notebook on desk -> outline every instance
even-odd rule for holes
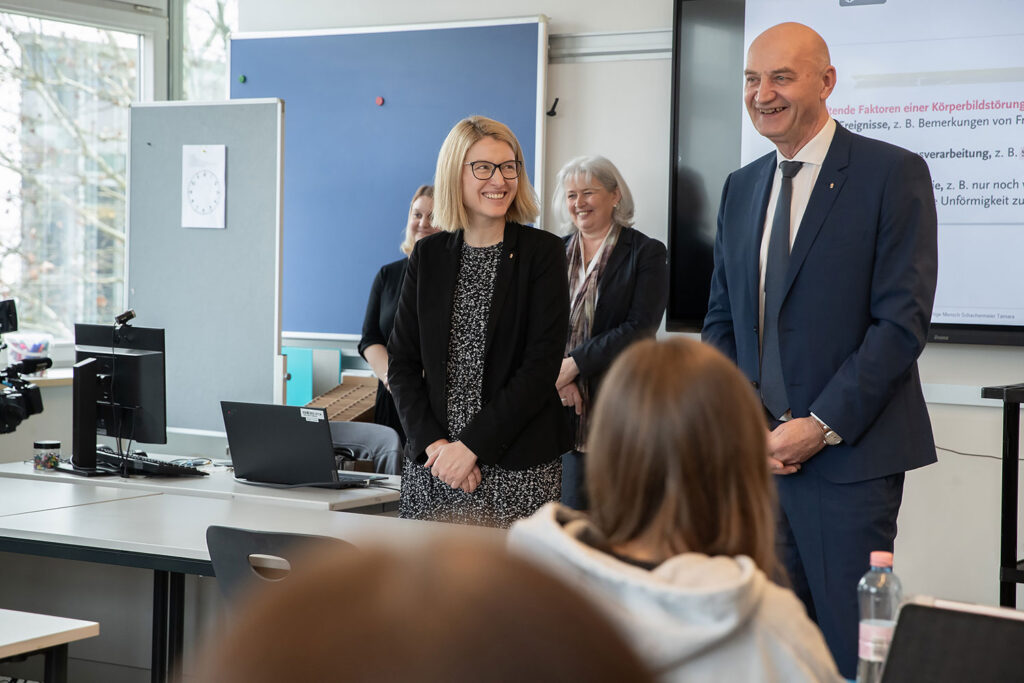
[[[245,483],[285,488],[301,486],[314,486],[330,488],[343,488],[368,485],[373,481],[386,479],[385,475],[362,473],[340,470],[336,459],[326,412],[323,408],[312,408],[222,401],[221,405],[227,437],[236,479]]]

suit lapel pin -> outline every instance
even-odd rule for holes
[[[514,253],[515,252],[510,252],[509,255],[509,259],[513,259]]]
[[[829,184],[829,189],[834,189],[834,182]]]

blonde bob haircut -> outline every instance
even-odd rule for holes
[[[410,228],[410,224],[408,218],[411,214],[416,200],[424,196],[428,197],[432,199],[434,195],[434,187],[431,185],[421,185],[415,192],[410,202],[409,214],[407,214],[407,223],[405,231],[405,237],[400,246],[401,251],[407,256],[411,254],[415,242],[414,231]],[[431,217],[431,225],[433,220]]]
[[[456,124],[446,138],[439,153],[435,176],[435,203],[432,223],[437,228],[451,232],[466,229],[469,219],[463,200],[463,169],[469,149],[483,137],[491,137],[511,146],[516,161],[524,162],[522,149],[514,134],[507,126],[497,121],[481,116],[470,116]],[[518,180],[517,191],[506,217],[506,221],[526,224],[534,222],[539,212],[537,199],[523,164]]]
[[[620,199],[612,213],[612,222],[624,227],[633,227],[634,202],[630,189],[616,166],[604,156],[579,156],[567,162],[557,174],[555,190],[550,205],[564,235],[569,234],[576,230],[567,207],[565,185],[571,181],[582,179],[586,182],[597,182],[607,191],[611,193],[618,189],[620,193]]]
[[[698,552],[713,556],[749,556],[771,578],[780,578],[774,545],[776,497],[767,464],[766,423],[761,405],[748,381],[727,358],[711,346],[681,337],[662,341],[646,340],[631,345],[613,364],[601,387],[588,440],[586,483],[590,495],[591,517],[614,547],[641,537],[669,553]]]

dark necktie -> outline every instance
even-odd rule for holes
[[[773,417],[780,418],[790,407],[785,384],[778,335],[778,319],[784,292],[790,256],[790,234],[792,191],[792,179],[802,167],[802,162],[784,161],[780,163],[782,176],[780,189],[773,218],[766,263],[761,359],[760,388],[763,403]]]

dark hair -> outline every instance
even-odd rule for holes
[[[591,518],[615,546],[645,535],[671,554],[692,551],[713,555],[747,555],[770,576],[777,576],[774,542],[775,494],[767,464],[766,423],[761,406],[745,376],[726,357],[708,345],[681,337],[663,341],[645,340],[630,346],[613,364],[602,385],[594,413],[588,451],[587,486],[591,498]]]
[[[274,587],[257,593],[232,619],[233,628],[218,642],[210,644],[198,680],[220,683],[278,681],[405,681],[458,683],[483,680],[557,682],[575,680],[613,683],[654,680],[603,615],[573,589],[494,542],[475,540],[430,542],[405,551],[330,549]]]

